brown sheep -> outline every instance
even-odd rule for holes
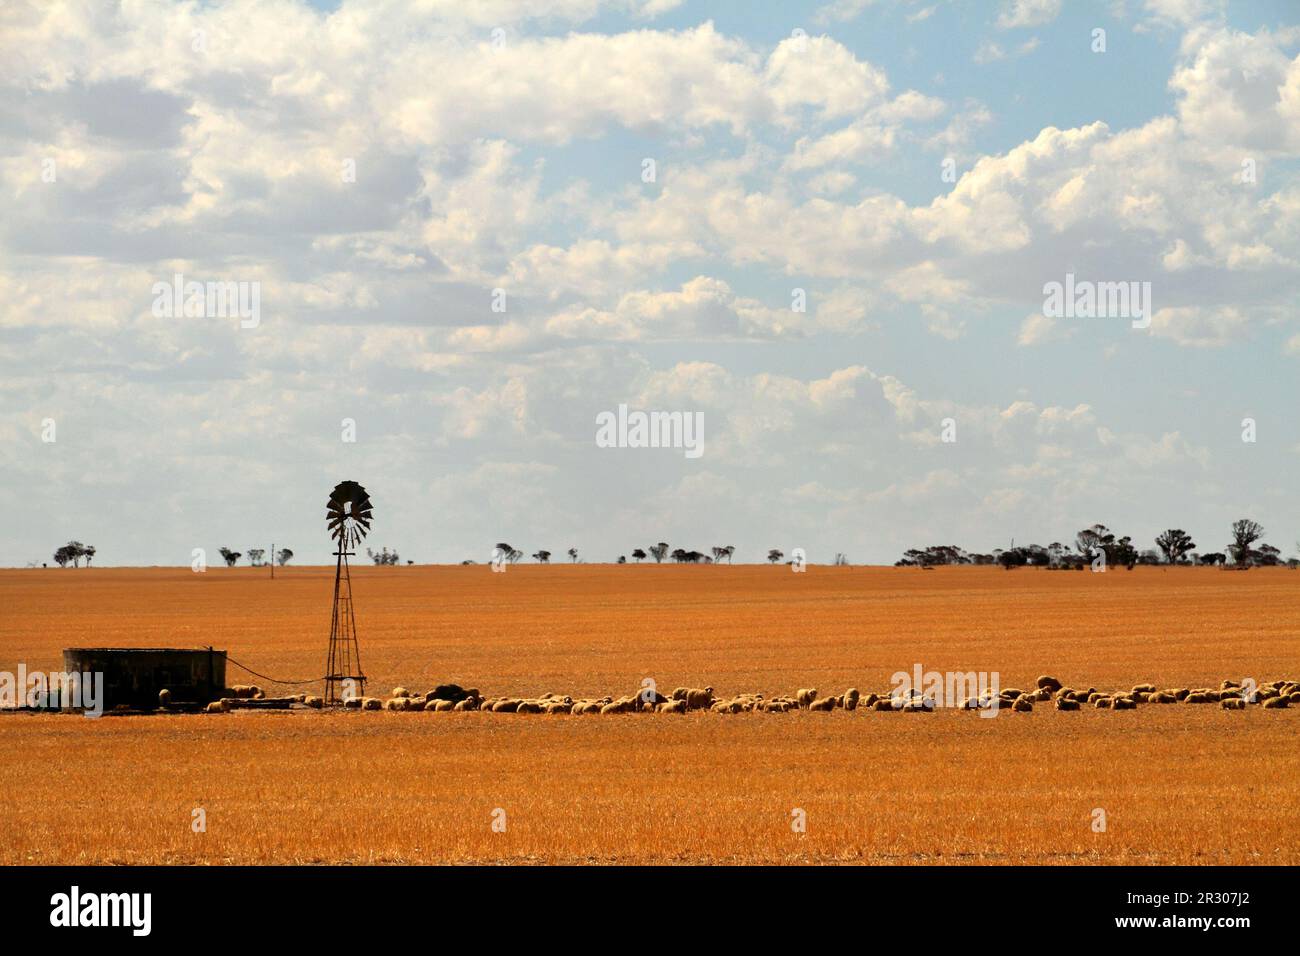
[[[440,699],[435,699],[435,712],[452,712],[456,706],[456,702]],[[427,702],[425,707],[428,708]]]
[[[377,711],[382,709],[383,705],[382,701],[378,698],[371,697],[367,697],[362,700],[361,709],[369,711]]]
[[[1092,701],[1095,708],[1102,709],[1110,709],[1113,705],[1113,698],[1102,695],[1095,695]]]
[[[227,713],[230,709],[223,698],[222,700],[213,701],[208,704],[206,708],[206,713]]]
[[[1245,701],[1239,696],[1237,697],[1223,697],[1220,702],[1221,707],[1226,710],[1244,710],[1246,706]]]
[[[1138,703],[1145,703],[1149,701],[1151,694],[1143,691],[1132,693],[1132,698]]]
[[[1080,706],[1079,702],[1069,697],[1056,697],[1055,708],[1059,711],[1075,711],[1079,710]]]
[[[1132,693],[1135,694],[1144,693],[1148,694],[1155,693],[1157,689],[1155,685],[1148,683],[1134,685],[1132,688]]]
[[[662,703],[656,706],[656,711],[660,713],[676,713],[678,714],[685,713],[687,709],[685,700],[675,700]]]
[[[1207,703],[1211,702],[1209,695],[1203,692],[1191,692],[1183,699],[1183,703],[1192,704],[1203,703]]]
[[[799,707],[809,707],[817,698],[817,691],[813,688],[802,688],[797,691],[795,696]]]
[[[323,708],[323,701],[321,697],[308,695],[304,698],[303,702],[308,708],[319,709]]]
[[[1148,699],[1150,703],[1163,704],[1170,704],[1178,702],[1178,698],[1171,693],[1164,691],[1159,691],[1150,694]]]
[[[1117,710],[1129,710],[1137,708],[1137,702],[1133,698],[1125,696],[1118,696],[1112,699],[1112,709]]]
[[[892,699],[883,697],[873,702],[871,709],[877,712],[885,712],[894,711],[900,709],[895,707]]]
[[[684,699],[686,710],[707,709],[714,702],[713,689],[711,686],[703,689],[689,689]]]
[[[544,710],[545,714],[567,714],[571,713],[573,705],[571,702],[567,703],[562,700],[552,700],[545,705]]]
[[[857,709],[861,696],[858,688],[849,688],[845,693],[843,699],[843,705],[844,709],[852,711]]]
[[[1060,681],[1051,676],[1043,675],[1038,678],[1036,683],[1038,688],[1047,690],[1049,694],[1061,689],[1062,685]],[[1041,700],[1047,698],[1038,698]]]
[[[1012,705],[1013,710],[1019,712],[1031,712],[1033,709],[1033,704],[1029,697],[1022,695],[1016,699]]]
[[[513,713],[517,711],[520,701],[516,699],[511,699],[507,698],[498,700],[492,704],[491,711],[495,713]]]
[[[406,698],[411,696],[410,692],[404,687],[401,686],[393,688],[390,696],[394,698]]]
[[[834,709],[835,701],[834,697],[823,697],[812,702],[809,706],[809,711],[830,711]]]
[[[1276,696],[1264,700],[1263,705],[1264,709],[1286,709],[1289,705],[1289,697]]]
[[[521,714],[538,714],[542,712],[544,706],[541,702],[534,700],[525,700],[519,702],[515,712]]]

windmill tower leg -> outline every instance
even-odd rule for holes
[[[341,547],[337,553],[336,574],[327,667],[325,705],[337,705],[344,701],[343,686],[345,681],[354,681],[360,694],[364,696],[365,678],[361,669],[350,581],[350,570],[347,558],[350,554]]]

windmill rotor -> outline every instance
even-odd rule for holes
[[[333,490],[327,503],[327,525],[331,535],[344,551],[360,543],[369,530],[373,519],[371,499],[365,489],[357,482],[348,480],[339,483]]]

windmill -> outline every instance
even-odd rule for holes
[[[351,480],[341,482],[333,489],[327,507],[327,522],[331,537],[337,541],[335,583],[327,668],[325,679],[325,704],[330,705],[341,703],[340,685],[350,681],[359,684],[360,693],[364,694],[365,678],[361,671],[352,598],[348,558],[369,530],[372,519],[372,506],[368,494],[360,484]]]

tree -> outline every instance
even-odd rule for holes
[[[1163,554],[1167,563],[1172,564],[1179,564],[1185,555],[1196,547],[1190,535],[1180,529],[1168,529],[1155,539],[1155,543]]]
[[[1250,519],[1240,519],[1232,524],[1233,543],[1229,546],[1229,551],[1232,555],[1234,562],[1248,568],[1253,558],[1251,546],[1263,536],[1264,530],[1262,526]]]
[[[248,555],[250,559],[250,564],[255,567],[260,567],[263,563],[263,558],[265,554],[265,549],[256,548],[249,550]]]
[[[729,564],[733,563],[732,559],[733,559],[735,548],[732,544],[724,547],[723,552],[728,561]]]
[[[223,546],[218,549],[221,556],[228,567],[233,567],[242,556],[242,553],[234,552]]]
[[[517,563],[524,555],[524,554],[520,549],[512,549],[507,556],[509,561],[512,565]]]
[[[649,548],[650,555],[655,559],[656,563],[661,563],[665,557],[669,555],[669,545],[665,542],[660,542]]]
[[[379,552],[375,552],[367,546],[366,552],[375,565],[388,566],[398,565],[400,559],[397,551],[390,552],[386,546]]]
[[[67,546],[61,546],[53,553],[53,559],[58,566],[65,567],[71,559]]]
[[[618,558],[616,563],[621,565],[627,563],[626,555],[620,555]]]
[[[87,567],[89,567],[92,560],[96,553],[96,548],[93,546],[84,546],[83,553],[87,562]]]
[[[638,564],[639,563],[644,560],[647,555],[643,549],[638,548],[632,551],[632,556]]]
[[[578,553],[577,548],[571,547],[567,553],[570,557],[572,563],[577,563]]]
[[[540,550],[532,555],[539,563],[548,564],[552,552],[545,550]]]
[[[767,556],[769,563],[775,564],[781,561],[785,554],[780,549],[770,549]]]
[[[295,553],[290,549],[284,548],[278,551],[275,556],[277,561],[280,566],[284,566],[291,560]]]
[[[1226,559],[1226,554],[1218,552],[1202,554],[1200,557],[1200,563],[1203,565],[1208,565],[1212,566],[1225,564]]]

